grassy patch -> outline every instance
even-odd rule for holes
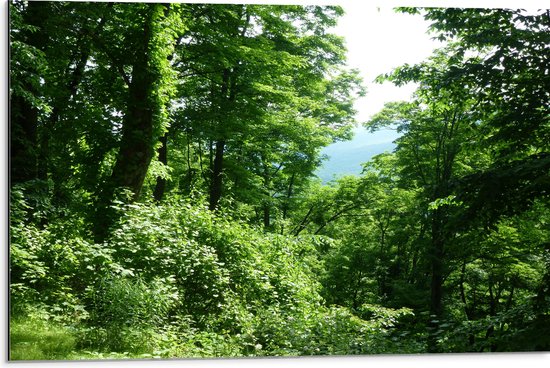
[[[76,338],[67,328],[56,324],[52,322],[35,319],[29,319],[17,318],[10,321],[10,360],[62,360],[67,359],[68,355],[75,349],[76,343]]]

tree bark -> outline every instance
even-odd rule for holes
[[[222,195],[223,185],[224,153],[226,145],[226,140],[223,138],[224,134],[220,133],[221,138],[219,138],[215,141],[214,156],[212,160],[212,154],[210,155],[211,161],[211,172],[209,196],[209,208],[212,212],[217,209],[219,201]],[[235,100],[235,92],[234,88],[230,88],[231,71],[227,68],[223,70],[221,91],[220,92],[220,108],[228,107],[223,102],[227,102],[230,104]],[[223,116],[219,116],[220,121]]]
[[[10,156],[11,162],[10,179],[11,185],[31,180],[36,179],[38,175],[37,168],[37,137],[38,111],[22,97],[18,96],[13,96],[11,100],[10,111],[11,122],[10,127]]]
[[[442,227],[441,210],[437,208],[434,212],[432,220],[432,239],[430,256],[431,260],[431,282],[430,287],[431,291],[430,304],[430,320],[429,325],[432,331],[428,340],[428,351],[431,353],[439,352],[437,345],[436,337],[434,335],[439,326],[442,315],[443,277],[444,247],[445,241]]]
[[[38,163],[39,158],[38,153],[40,149],[38,138],[38,110],[25,97],[14,94],[10,101],[10,181],[11,185],[39,178]],[[30,1],[23,15],[23,23],[37,28],[38,32],[23,31],[21,41],[41,51],[44,51],[48,42],[48,33],[43,31],[44,24],[50,12],[50,4],[46,2]],[[26,91],[36,96],[40,96],[38,92],[31,82],[25,81],[23,84]],[[33,67],[29,74],[35,74],[38,72]]]
[[[168,133],[165,133],[160,139],[161,145],[158,150],[158,159],[162,164],[166,166],[168,162],[167,159],[167,141]],[[166,186],[166,179],[158,176],[155,188],[153,194],[155,201],[161,201],[164,195],[165,190]]]
[[[102,242],[108,235],[109,229],[120,215],[109,206],[115,198],[117,190],[126,189],[131,192],[131,201],[136,200],[140,195],[144,180],[153,155],[153,134],[155,115],[159,108],[153,96],[153,89],[158,76],[155,72],[150,48],[153,36],[152,27],[154,21],[153,16],[155,7],[164,5],[150,3],[141,33],[142,36],[135,46],[135,56],[132,66],[132,76],[128,91],[127,110],[123,120],[122,137],[116,160],[111,176],[99,196],[94,225],[94,236],[96,242]]]
[[[264,203],[263,208],[263,221],[264,229],[269,229],[271,224],[270,223],[270,216],[271,218],[270,211],[270,207],[268,203]]]
[[[223,177],[224,153],[226,141],[224,140],[218,140],[215,145],[215,156],[213,162],[210,190],[209,203],[209,209],[213,211],[216,210],[220,199],[222,195]]]

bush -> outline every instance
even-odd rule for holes
[[[167,324],[169,312],[178,298],[173,286],[174,280],[156,279],[149,284],[136,277],[132,278],[116,275],[101,281],[97,288],[89,290],[89,298],[91,302],[91,310],[89,322],[90,328],[85,330],[85,343],[98,348],[109,349],[116,352],[127,351],[137,352],[153,350],[156,331]]]
[[[406,312],[389,310],[365,311],[365,316],[354,315],[349,309],[342,307],[324,307],[318,274],[322,268],[317,249],[319,239],[314,236],[297,237],[269,234],[232,218],[217,216],[202,205],[174,199],[160,204],[116,204],[123,215],[104,244],[92,244],[78,228],[82,220],[77,217],[59,219],[42,227],[20,223],[12,227],[12,310],[23,316],[27,305],[40,305],[48,318],[73,326],[80,351],[71,355],[76,358],[269,356],[280,355],[356,354],[387,352],[392,350],[382,341],[387,341],[393,325]]]

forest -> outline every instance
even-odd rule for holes
[[[345,39],[331,32],[345,11],[339,6],[240,4],[74,2],[11,0],[9,5],[10,83],[9,266],[10,360],[59,360],[143,358],[187,358],[544,351],[550,351],[550,10],[427,8],[398,8],[394,11],[428,20],[430,36],[445,42],[425,61],[388,70],[378,81],[419,86],[410,101],[390,102],[367,122],[356,121],[354,101],[368,93],[358,71],[347,64]],[[348,140],[359,123],[372,131],[391,127],[400,133],[395,149],[365,162],[361,175],[350,175],[324,185],[314,172],[324,162],[320,150],[334,142]]]

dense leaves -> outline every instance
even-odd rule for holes
[[[13,1],[10,5],[10,104],[11,110],[10,266],[11,359],[67,359],[256,356],[550,350],[550,198],[548,12],[496,9],[399,9],[424,16],[431,24],[431,33],[447,43],[421,64],[401,66],[378,79],[401,85],[415,81],[418,87],[411,101],[391,102],[364,124],[369,130],[397,129],[396,149],[365,162],[363,173],[322,185],[314,174],[322,160],[319,150],[332,142],[349,138],[354,124],[354,100],[364,92],[358,72],[346,66],[345,40],[329,32],[344,10],[333,6],[297,6]]]

